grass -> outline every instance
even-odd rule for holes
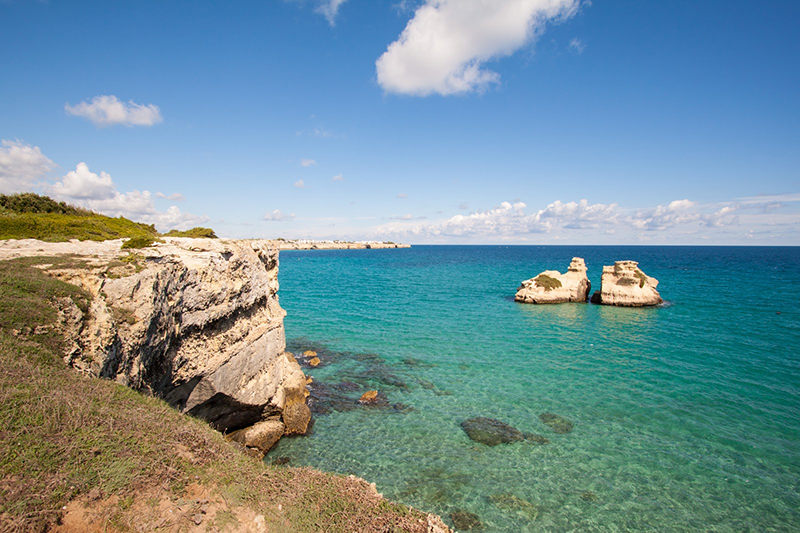
[[[61,242],[73,239],[98,241],[123,238],[130,239],[122,248],[143,248],[150,245],[157,240],[160,235],[153,225],[134,222],[124,217],[113,218],[56,201],[48,197],[30,193],[11,195],[0,195],[0,239],[35,239],[51,242]],[[171,230],[166,236],[202,238],[218,238],[211,228],[197,227],[186,231]]]
[[[544,288],[546,292],[553,289],[562,287],[561,283],[558,279],[548,276],[544,274],[539,274],[534,280],[537,285]]]
[[[52,264],[53,258],[0,260],[0,531],[45,531],[60,521],[74,504],[83,509],[98,527],[118,530],[191,529],[198,490],[210,503],[206,524],[231,529],[262,514],[269,531],[426,531],[423,513],[375,497],[363,483],[310,469],[269,466],[248,457],[202,421],[182,415],[161,400],[140,394],[114,382],[84,376],[66,367],[61,359],[65,343],[55,326],[57,318],[56,303],[73,302],[85,311],[89,296],[83,290],[50,277],[36,265]],[[174,521],[164,526],[165,508]],[[48,326],[46,332],[35,334],[36,326]]]
[[[188,230],[181,231],[174,229],[164,234],[164,236],[171,237],[201,238],[218,238],[213,229],[202,227],[195,227]]]

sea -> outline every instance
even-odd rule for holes
[[[314,424],[308,436],[282,439],[265,459],[366,478],[387,498],[439,515],[449,524],[490,531],[800,531],[800,247],[511,246],[415,246],[409,249],[281,252],[279,282],[289,350],[318,352],[320,366],[304,369],[313,379]],[[635,260],[646,274],[657,279],[664,304],[654,308],[620,308],[583,303],[532,306],[512,300],[519,283],[547,269],[565,271],[572,257],[585,258],[593,291],[600,288],[601,268],[618,260]],[[522,441],[489,446],[470,439],[460,424],[473,417],[491,417],[550,442]],[[559,434],[539,417],[548,412],[570,421],[572,430]],[[359,406],[357,400],[367,389],[380,391],[383,406]]]

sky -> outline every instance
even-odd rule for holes
[[[154,1],[0,0],[0,193],[33,191],[109,214],[154,224],[161,230],[209,225],[223,237],[388,240],[415,243],[604,244],[800,244],[800,2],[588,0],[160,0]]]

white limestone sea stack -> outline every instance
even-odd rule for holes
[[[535,277],[522,282],[515,296],[517,302],[537,304],[549,304],[571,302],[586,302],[590,291],[591,285],[586,274],[587,268],[583,258],[573,257],[566,273],[562,274],[557,271],[548,270],[541,273]]]
[[[639,268],[636,261],[627,260],[623,261],[616,261],[613,266],[604,266],[601,281],[601,290],[594,293],[591,302],[606,305],[632,307],[652,306],[661,304],[662,300],[659,293],[656,289],[658,282],[655,278],[649,277]]]

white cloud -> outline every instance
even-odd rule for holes
[[[400,193],[395,196],[399,199],[404,199],[408,198],[408,195],[405,193]]]
[[[569,43],[569,49],[578,54],[582,54],[586,47],[586,45],[577,37],[572,39]]]
[[[653,209],[639,210],[630,220],[633,225],[637,228],[647,230],[664,230],[679,225],[699,221],[701,216],[694,208],[697,204],[687,199],[673,201],[665,205],[660,205]]]
[[[99,127],[116,125],[135,126],[151,126],[163,121],[159,107],[153,104],[138,104],[132,101],[123,102],[113,95],[101,95],[93,97],[90,102],[85,101],[73,106],[69,104],[65,104],[65,110],[68,114],[86,118]]]
[[[347,0],[322,0],[321,4],[316,9],[317,12],[323,15],[331,26],[335,26],[335,20],[340,8]]]
[[[0,144],[0,193],[5,194],[28,191],[33,187],[38,180],[55,167],[54,163],[42,153],[39,147],[25,144],[20,141],[2,140]]]
[[[304,180],[300,179],[301,180],[298,180],[292,185],[296,188],[305,188],[305,185]]]
[[[575,14],[580,4],[578,0],[428,0],[415,13],[398,39],[389,45],[386,51],[376,62],[378,83],[388,92],[423,96],[435,93],[446,95],[482,90],[499,81],[499,74],[482,67],[489,60],[511,54],[535,38],[548,21],[565,19]]]
[[[117,193],[110,175],[101,171],[99,175],[90,171],[86,163],[80,161],[77,165],[75,170],[69,172],[58,182],[52,187],[52,193],[56,196],[64,198],[84,200],[102,200],[112,198]]]
[[[149,191],[131,191],[123,194],[117,190],[110,175],[104,172],[98,174],[91,171],[86,163],[80,162],[75,170],[68,173],[59,181],[51,186],[49,192],[56,198],[113,217],[123,216],[135,221],[154,225],[161,231],[175,228],[184,229],[207,221],[208,217],[184,213],[176,206],[171,206],[165,211],[157,210],[152,199],[159,196],[158,192],[155,196]]]
[[[299,164],[303,167],[310,167],[316,165],[316,161],[312,159],[302,159]]]
[[[182,201],[185,199],[184,195],[183,195],[179,193],[174,193],[169,195],[165,195],[167,194],[161,192],[157,192],[155,195],[157,198],[170,200],[171,201]]]
[[[276,209],[269,213],[265,214],[263,219],[267,221],[278,221],[291,220],[295,218],[295,214],[293,213],[289,214],[285,213],[278,209]]]
[[[344,178],[342,174],[340,174],[333,176],[332,179],[333,182],[339,182],[344,181]]]

